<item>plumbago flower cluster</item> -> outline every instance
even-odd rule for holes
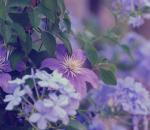
[[[150,1],[148,0],[115,0],[117,1],[112,1],[113,5],[112,3],[112,7],[113,11],[118,15],[116,16],[125,16],[129,17],[129,19],[128,23],[134,27],[138,27],[142,25],[143,23],[144,25],[144,17],[148,15],[146,15],[149,11],[150,5]]]
[[[75,90],[73,85],[56,70],[52,73],[50,74],[45,71],[40,70],[36,70],[34,74],[33,70],[32,69],[32,74],[23,76],[21,79],[18,78],[14,80],[9,81],[9,83],[15,85],[16,87],[13,93],[5,96],[4,103],[5,101],[7,105],[5,109],[8,111],[17,110],[20,112],[21,116],[23,116],[28,122],[32,124],[32,126],[36,127],[41,130],[45,130],[45,129],[53,127],[53,124],[58,122],[59,121],[63,122],[62,123],[62,124],[67,125],[69,122],[69,118],[76,115],[76,110],[78,109],[80,101],[80,93],[79,93]]]
[[[124,79],[118,79],[118,81],[117,90],[115,94],[116,100],[116,104],[121,105],[124,111],[126,111],[134,115],[148,115],[150,112],[150,95],[149,93],[143,86],[140,82],[136,82],[132,77],[128,77],[123,80]]]
[[[138,130],[138,129],[139,120],[143,119],[143,130],[148,130],[148,121],[147,117],[150,113],[150,94],[148,90],[144,88],[144,87],[141,83],[136,81],[134,78],[130,77],[125,77],[127,78],[118,78],[117,86],[116,84],[115,86],[103,84],[101,89],[97,91],[94,90],[90,93],[89,94],[90,104],[87,110],[87,113],[92,113],[93,117],[90,116],[88,117],[90,121],[88,122],[90,130],[92,130],[107,129],[107,125],[104,125],[105,116],[110,117],[110,118],[114,116],[118,117],[118,119],[121,114],[124,121],[122,122],[129,122],[124,118],[123,117],[126,112],[126,116],[133,119],[133,123],[132,125],[130,124],[132,128],[137,128],[133,130]],[[109,125],[113,123],[108,129],[114,130],[119,130],[123,129],[124,130],[129,130],[124,127],[125,126],[120,126],[122,125],[117,123],[119,123],[119,121],[115,122],[111,121],[110,123],[106,117],[106,121]],[[119,112],[120,114],[119,116],[118,116]]]

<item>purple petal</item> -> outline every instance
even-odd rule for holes
[[[68,105],[64,108],[70,116],[72,116],[76,114],[76,108],[77,110],[80,104],[78,100],[76,100],[72,99],[69,105]]]
[[[56,114],[57,113],[52,112],[54,111],[49,111],[47,115],[45,115],[45,118],[50,121],[53,122],[57,122],[58,118]]]
[[[5,46],[2,44],[0,44],[0,56],[2,56],[6,57],[7,53]]]
[[[90,83],[94,88],[98,88],[100,84],[100,82],[96,74],[92,71],[86,68],[83,68],[81,74],[82,72],[82,77],[81,78],[85,81]]]
[[[41,115],[38,113],[34,113],[29,117],[29,121],[33,123],[35,123],[40,119]]]
[[[77,92],[79,92],[82,98],[86,96],[87,92],[86,84],[84,80],[80,79],[72,79],[70,80],[72,84],[75,88]]]
[[[0,86],[3,90],[4,92],[8,93],[12,92],[12,86],[9,86],[11,85],[7,82],[11,80],[11,76],[9,74],[5,73],[1,73],[0,76]]]
[[[42,101],[40,100],[38,100],[34,105],[37,111],[39,112],[43,112],[44,110],[44,106]]]
[[[84,64],[84,63],[86,59],[84,52],[80,49],[75,49],[77,50],[74,50],[72,55],[73,57],[78,59],[79,60]]]
[[[46,58],[48,59],[43,60],[41,66],[41,68],[48,68],[52,70],[58,69],[60,66],[60,61],[56,60],[58,59],[50,58]]]
[[[45,130],[47,127],[47,120],[45,118],[41,118],[38,122],[37,124],[39,129],[41,130]]]
[[[11,72],[12,70],[11,66],[9,61],[5,61],[5,66],[4,64],[3,71],[6,72]]]
[[[26,69],[26,65],[22,60],[21,62],[17,64],[16,70],[20,72],[24,71]]]
[[[57,47],[56,51],[57,49],[57,51],[56,55],[57,59],[63,60],[64,56],[68,53],[67,49],[65,48],[63,44],[59,44]]]

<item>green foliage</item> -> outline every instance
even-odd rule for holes
[[[41,60],[40,60],[36,62],[32,61],[34,56],[35,51],[34,48],[36,48],[36,55],[41,55],[41,53],[45,55],[48,57],[54,56],[56,49],[56,38],[58,38],[63,42],[71,54],[72,50],[70,42],[68,39],[71,29],[71,25],[63,0],[43,0],[36,5],[32,5],[32,0],[2,0],[0,3],[0,35],[2,38],[5,44],[6,45],[13,50],[10,56],[11,64],[14,70],[16,68],[16,64],[25,57],[26,61],[32,65],[33,65],[34,62],[34,66],[39,66],[39,61],[41,62]],[[62,32],[59,28],[59,22],[61,21],[64,20],[67,27],[67,31],[66,32]],[[43,19],[47,22],[44,23],[47,28],[43,28],[40,26]],[[40,58],[38,59],[42,59],[44,58]],[[37,42],[38,41],[38,43],[34,43]],[[34,49],[34,54],[33,52]]]
[[[100,76],[104,82],[105,83],[111,85],[116,85],[117,83],[115,76],[113,72],[113,71],[105,69],[100,69]]]
[[[14,70],[16,69],[17,65],[18,64],[22,61],[24,57],[24,53],[19,50],[15,50],[11,55],[10,57],[10,61],[11,65]]]
[[[41,36],[42,40],[43,43],[47,51],[50,56],[54,56],[55,51],[56,47],[56,41],[54,36],[49,33],[45,32],[42,32]]]
[[[76,120],[71,120],[66,129],[67,130],[87,130],[87,128],[82,124],[78,121]]]

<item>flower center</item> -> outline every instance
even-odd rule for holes
[[[64,59],[63,66],[65,69],[65,73],[68,73],[68,75],[71,74],[71,76],[77,76],[75,75],[80,74],[82,67],[82,62],[79,60],[71,56],[66,56]]]
[[[2,72],[3,71],[6,64],[6,60],[5,57],[0,56],[0,72]]]

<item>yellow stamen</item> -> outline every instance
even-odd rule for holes
[[[82,66],[82,62],[79,60],[71,56],[66,56],[64,59],[63,66],[65,69],[66,71],[64,72],[73,75],[71,76],[76,76],[76,75],[81,73]]]

